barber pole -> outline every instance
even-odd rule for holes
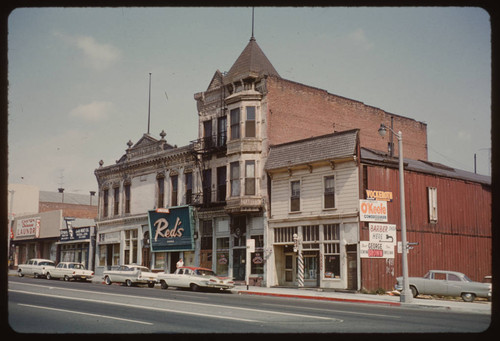
[[[303,256],[301,248],[299,248],[298,259],[298,286],[300,287],[304,287],[304,265]]]

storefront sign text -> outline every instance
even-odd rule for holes
[[[178,251],[189,251],[194,250],[194,242],[193,233],[194,227],[192,207],[188,206],[180,206],[166,209],[150,210],[148,214],[151,242],[151,251],[155,252]]]
[[[360,200],[360,221],[368,221],[383,222],[387,222],[388,217],[387,216],[387,203],[384,201],[364,200]]]

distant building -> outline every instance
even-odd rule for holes
[[[9,260],[10,266],[14,268],[32,258],[46,258],[57,262],[63,260],[83,262],[88,268],[94,268],[95,228],[95,218],[97,214],[97,200],[85,195],[70,193],[64,193],[64,200],[61,192],[39,191],[37,187],[18,184],[9,185],[9,193],[13,198],[13,211],[11,212]]]

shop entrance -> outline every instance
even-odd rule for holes
[[[245,280],[245,272],[246,268],[245,267],[246,249],[236,248],[234,248],[232,254],[233,252],[233,276],[235,280]]]
[[[319,251],[306,251],[303,253],[304,267],[304,286],[309,287],[319,287],[320,283],[319,268]],[[297,253],[285,253],[284,281],[285,286],[298,286],[298,257]]]
[[[347,288],[350,290],[357,290],[358,285],[357,284],[357,246],[356,244],[352,244],[350,245],[346,245],[347,263],[348,267],[347,280]]]

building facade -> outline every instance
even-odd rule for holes
[[[95,173],[99,187],[99,210],[97,224],[96,275],[105,268],[126,263],[144,264],[156,271],[173,271],[178,259],[183,258],[185,264],[204,266],[238,281],[248,280],[252,285],[297,285],[296,264],[291,237],[295,233],[303,243],[307,269],[306,285],[334,288],[362,289],[373,260],[361,261],[359,245],[366,227],[359,219],[359,207],[364,181],[360,150],[368,148],[397,156],[398,152],[393,141],[381,139],[377,132],[381,122],[405,133],[405,142],[412,146],[405,152],[410,159],[427,160],[427,127],[424,123],[379,109],[354,100],[331,94],[324,90],[281,78],[253,36],[227,73],[216,70],[205,91],[194,94],[198,117],[198,136],[189,145],[177,148],[166,143],[164,131],[158,139],[146,133],[135,145],[129,140],[127,152],[113,165],[105,166],[101,163]],[[192,207],[194,225],[192,250],[152,251],[148,211],[185,205]],[[312,156],[318,148],[303,146],[322,140],[327,146],[338,146],[336,140],[352,143],[348,155],[324,154],[323,158],[304,164],[290,159],[274,168],[269,161],[270,155],[291,146],[298,148],[297,155]],[[292,211],[291,196],[300,192],[300,211]],[[249,240],[254,240],[256,251],[247,256],[246,249]],[[335,207],[325,207],[325,201],[332,201]]]
[[[272,146],[266,166],[271,181],[270,192],[269,231],[273,252],[267,264],[270,285],[287,286],[305,286],[357,290],[359,281],[357,247],[359,240],[358,202],[359,130],[353,130]],[[298,267],[298,257],[303,257],[304,277],[300,281]]]

